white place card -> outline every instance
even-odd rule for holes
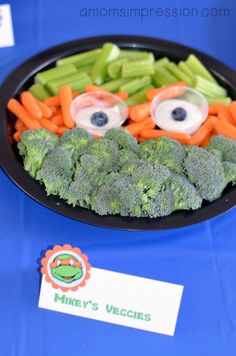
[[[173,336],[174,334],[184,286],[135,276],[92,267],[89,271],[90,276],[83,287],[79,287],[77,291],[69,290],[64,292],[59,288],[55,289],[46,279],[43,274],[39,301],[39,307],[46,309],[116,324],[148,331]]]
[[[15,42],[14,41],[14,36],[12,22],[11,9],[9,4],[3,4],[5,5],[0,5],[0,47],[5,47],[14,46]]]

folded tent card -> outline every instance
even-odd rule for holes
[[[15,43],[14,38],[13,27],[12,22],[11,9],[9,4],[2,4],[4,5],[0,5],[0,47],[7,47],[14,46]]]
[[[88,258],[77,248],[73,248],[69,245],[60,246],[56,245],[52,250],[48,250],[42,260],[42,281],[39,302],[39,307],[42,308],[79,316],[157,333],[173,336],[174,334],[183,290],[183,286],[179,285],[101,269],[93,267],[88,263]]]

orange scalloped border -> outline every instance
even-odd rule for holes
[[[78,248],[73,248],[70,244],[66,244],[62,246],[60,245],[56,245],[52,248],[54,249],[47,250],[45,255],[46,256],[41,259],[41,264],[42,266],[40,272],[44,275],[47,282],[52,284],[53,289],[60,289],[64,292],[65,292],[69,290],[76,291],[80,287],[81,287],[85,286],[86,282],[90,277],[90,275],[88,271],[90,270],[91,266],[88,262],[88,257],[84,254],[82,254],[81,250]],[[75,253],[82,259],[84,263],[86,268],[86,272],[84,277],[82,281],[75,286],[71,287],[65,287],[61,286],[53,281],[50,276],[47,269],[48,262],[51,256],[60,251],[66,251]]]

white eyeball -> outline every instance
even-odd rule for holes
[[[74,265],[74,261],[73,260],[69,260],[69,265],[72,266]]]
[[[59,259],[56,264],[58,266],[62,265],[61,264],[61,261]]]

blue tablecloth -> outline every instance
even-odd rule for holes
[[[190,227],[175,230],[151,232],[127,232],[100,228],[73,221],[48,210],[29,198],[21,191],[0,170],[0,248],[1,252],[0,275],[0,356],[84,355],[115,356],[125,355],[148,356],[234,356],[236,351],[236,281],[235,277],[236,263],[236,210],[234,209],[210,221]],[[160,2],[149,0],[138,3],[127,0],[121,0],[115,4],[105,0],[100,5],[94,0],[85,1],[27,0],[11,0],[16,43],[15,47],[0,49],[0,81],[4,78],[9,72],[27,58],[51,46],[77,38],[102,34],[132,34],[149,35],[173,40],[193,46],[210,54],[230,65],[236,69],[235,26],[236,3],[231,0],[217,0],[193,1],[181,0]],[[175,337],[170,337],[40,309],[37,306],[39,293],[40,277],[38,270],[41,253],[51,245],[69,243],[80,248],[88,255],[92,266],[185,285]],[[161,17],[109,17],[104,15],[107,8],[120,6],[124,8],[143,7],[202,9],[220,8],[229,9],[229,16],[205,17],[168,16],[167,12]],[[85,17],[81,9],[94,7],[105,8],[99,17]]]

